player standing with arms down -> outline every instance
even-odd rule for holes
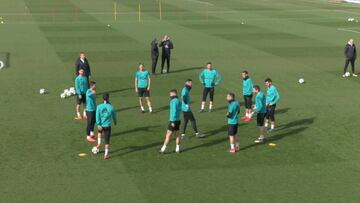
[[[197,138],[201,138],[205,137],[203,134],[199,133],[197,128],[196,121],[196,120],[190,108],[190,93],[192,86],[192,81],[191,79],[187,79],[185,83],[185,87],[182,89],[181,96],[182,103],[181,107],[184,117],[184,125],[182,131],[181,138],[183,139],[185,138],[185,134],[188,122],[190,121],[193,129]]]
[[[231,153],[235,153],[240,151],[239,138],[237,134],[238,130],[238,118],[240,111],[240,106],[239,102],[235,100],[235,94],[233,93],[228,93],[227,97],[228,105],[228,111],[226,115],[227,117],[228,129],[228,133],[230,145],[230,149],[229,152]]]
[[[104,159],[109,159],[109,150],[111,131],[111,127],[112,119],[115,125],[117,124],[117,117],[115,108],[109,103],[109,94],[107,93],[103,95],[103,103],[99,105],[98,106],[96,112],[96,123],[98,127],[98,143],[96,147],[100,149],[102,133],[103,134],[105,135],[105,150]]]
[[[248,70],[247,72],[246,70],[242,72],[243,84],[243,94],[245,106],[245,115],[243,118],[243,119],[245,122],[249,122],[251,120],[252,116],[252,106],[253,88],[253,82],[251,78],[249,77]]]
[[[84,69],[80,69],[79,71],[79,75],[76,77],[75,82],[75,87],[77,98],[76,111],[76,115],[75,119],[78,120],[85,119],[87,118],[86,113],[86,92],[88,89],[88,85],[89,85],[87,77],[84,74]],[[82,103],[84,106],[83,113],[83,117],[81,116],[80,111],[80,107]]]
[[[161,70],[161,74],[166,73],[168,73],[170,70],[170,63],[171,51],[174,47],[172,41],[171,41],[169,36],[167,35],[165,35],[160,44],[159,47],[162,47],[162,57]],[[165,72],[164,70],[165,60],[167,63],[167,68]]]
[[[75,62],[75,74],[77,75],[79,74],[79,70],[82,69],[84,70],[84,74],[87,78],[89,82],[89,79],[91,79],[91,72],[90,65],[86,57],[84,52],[80,52],[79,59],[78,57],[76,61]]]
[[[92,142],[96,142],[96,138],[94,134],[94,130],[96,119],[96,82],[92,81],[90,83],[90,87],[86,92],[86,106],[87,126],[86,131],[87,137],[87,141]]]
[[[164,143],[162,147],[159,152],[161,154],[165,153],[166,148],[170,141],[171,137],[173,134],[176,138],[176,147],[175,151],[176,153],[180,153],[180,139],[178,131],[179,131],[181,122],[180,120],[181,108],[181,102],[178,97],[177,95],[177,91],[175,90],[171,90],[170,93],[170,102],[169,123],[165,138]]]
[[[267,87],[266,102],[266,114],[265,127],[268,127],[269,125],[269,120],[271,123],[270,131],[274,130],[275,126],[275,112],[276,106],[280,98],[280,96],[276,88],[272,83],[272,80],[269,78],[268,77],[265,81],[265,86]]]
[[[347,77],[347,75],[346,74],[349,63],[351,64],[352,70],[352,76],[356,77],[359,75],[355,74],[355,61],[357,57],[357,52],[355,44],[353,39],[350,39],[346,45],[344,50],[345,62],[344,69],[344,73],[342,77]]]
[[[255,103],[254,110],[257,114],[257,125],[259,128],[260,134],[259,138],[255,140],[255,143],[264,143],[266,128],[264,127],[264,123],[266,111],[266,98],[264,94],[260,91],[260,87],[257,85],[256,84],[253,88],[253,92],[256,96],[255,99]]]
[[[215,86],[219,85],[221,81],[221,75],[212,67],[212,63],[210,62],[208,62],[205,69],[200,73],[199,78],[200,82],[202,83],[204,87],[201,108],[200,112],[204,112],[206,100],[209,93],[210,95],[210,101],[209,108],[209,112],[211,112],[213,108],[214,95],[215,91]]]
[[[139,71],[136,72],[135,79],[135,90],[138,94],[140,107],[142,113],[145,113],[145,110],[143,104],[143,97],[145,97],[149,110],[150,113],[152,113],[152,110],[150,98],[150,83],[151,85],[150,73],[146,70],[145,69],[144,64],[140,63],[139,66]]]

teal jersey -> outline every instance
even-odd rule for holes
[[[240,105],[238,101],[235,100],[231,101],[228,105],[228,124],[232,125],[237,124],[238,124],[238,116],[240,112]]]
[[[213,68],[211,70],[205,69],[200,73],[199,78],[200,82],[207,88],[210,88],[219,85],[222,79],[220,74]]]
[[[171,99],[170,103],[170,107],[169,120],[170,122],[179,121],[180,121],[181,107],[181,101],[176,97],[172,99]]]
[[[116,126],[117,121],[117,117],[115,108],[110,104],[106,103],[104,103],[99,105],[98,106],[96,112],[96,123],[98,126],[105,127],[109,127],[111,126],[111,122],[113,119],[113,121]]]
[[[189,112],[190,110],[190,90],[186,87],[185,86],[182,90],[181,95],[182,103],[181,108],[183,112]]]
[[[273,105],[277,104],[280,98],[280,96],[275,86],[273,85],[272,85],[267,89],[266,100],[266,105],[270,104]]]
[[[253,82],[251,78],[249,77],[247,77],[247,78],[243,80],[243,95],[245,96],[249,96],[253,94]]]
[[[75,82],[75,86],[76,94],[78,95],[82,95],[86,94],[86,92],[88,89],[88,81],[87,77],[83,76],[80,76],[80,75],[76,77]]]
[[[140,88],[147,88],[148,86],[148,80],[150,76],[150,73],[146,70],[142,71],[137,71],[135,77],[137,80],[137,87]]]
[[[266,113],[266,99],[265,95],[261,92],[258,92],[255,99],[255,103],[256,109],[255,108],[256,113]]]
[[[91,91],[93,90],[89,89],[88,89],[86,93],[86,111],[87,111],[91,112],[96,111],[96,94]]]

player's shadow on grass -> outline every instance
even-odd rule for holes
[[[130,88],[125,88],[114,90],[104,91],[96,94],[100,97],[102,97],[103,94],[107,93],[112,94],[110,93],[115,93],[131,90],[135,89],[131,87],[132,88],[128,87]]]
[[[128,154],[137,152],[157,147],[162,146],[163,142],[163,141],[159,142],[156,142],[144,145],[138,146],[129,146],[121,148],[111,151],[112,157],[123,156]],[[122,153],[118,153],[125,150],[128,150]]]
[[[176,73],[184,72],[189,71],[202,69],[202,67],[191,67],[189,68],[179,69],[172,71],[169,72],[169,74]]]
[[[155,132],[152,129],[160,127],[160,125],[150,125],[152,126],[148,126],[140,127],[128,130],[122,131],[112,134],[112,136],[116,137],[117,136],[122,135],[135,133],[140,132]]]
[[[120,112],[121,112],[133,109],[138,108],[140,107],[138,106],[134,106],[130,107],[120,108],[115,111]]]
[[[278,109],[275,111],[277,115],[278,114],[282,114],[286,113],[291,109],[289,108],[281,108],[283,109]]]

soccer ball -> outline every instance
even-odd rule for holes
[[[41,94],[45,94],[46,92],[46,90],[44,89],[40,89],[39,93]]]
[[[92,151],[93,154],[98,154],[99,152],[99,148],[98,148],[95,146],[94,146],[91,151]]]
[[[71,91],[67,91],[69,92],[66,92],[66,97],[70,97],[72,95]]]
[[[350,75],[350,72],[346,72],[345,75],[347,77],[351,76]]]
[[[349,23],[350,22],[352,22],[356,19],[352,18],[348,18]]]
[[[300,78],[298,82],[301,84],[302,84],[306,81],[302,78]]]
[[[70,88],[70,90],[69,90],[71,95],[75,95],[76,93],[75,89],[74,88]]]
[[[63,98],[67,98],[66,97],[65,93],[61,93],[63,94],[60,94],[60,98],[65,99]]]

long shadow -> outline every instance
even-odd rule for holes
[[[189,71],[202,69],[202,67],[189,67],[191,68],[177,69],[179,70],[170,71],[169,74],[183,72]]]
[[[311,117],[313,118],[302,119],[290,122],[289,123],[278,126],[277,130],[283,130],[289,128],[296,127],[294,126],[308,125],[312,125],[314,123],[315,117]]]
[[[149,144],[138,146],[130,146],[122,148],[121,148],[111,151],[111,154],[115,154],[116,155],[112,155],[112,157],[121,156],[123,156],[132,153],[145,150],[150,148],[154,148],[163,144],[163,142],[154,142]],[[117,152],[123,151],[124,150],[130,150],[123,153],[116,154]]]
[[[101,96],[106,93],[107,93],[111,94],[109,93],[115,93],[131,90],[135,88],[129,87],[127,88],[120,89],[114,90],[104,91],[96,94],[99,96]]]
[[[151,126],[146,126],[132,129],[118,132],[111,135],[112,136],[116,136],[128,134],[139,132],[153,132],[153,130],[151,129],[156,128],[161,126],[159,125],[153,125]]]
[[[120,112],[125,111],[137,108],[140,106],[133,106],[131,107],[127,107],[118,109],[115,111]]]
[[[208,147],[219,144],[228,140],[228,137],[221,137],[221,138],[214,140],[211,141],[203,144],[188,148],[186,148],[180,152],[184,153],[188,151],[194,150],[195,149],[204,147]]]
[[[285,137],[292,136],[300,133],[309,128],[307,127],[301,127],[299,128],[293,129],[283,133],[277,134],[273,136],[267,137],[266,140],[265,144],[267,144],[269,142],[276,141],[284,138]],[[260,145],[255,143],[241,148],[242,151],[256,146],[258,146]]]

